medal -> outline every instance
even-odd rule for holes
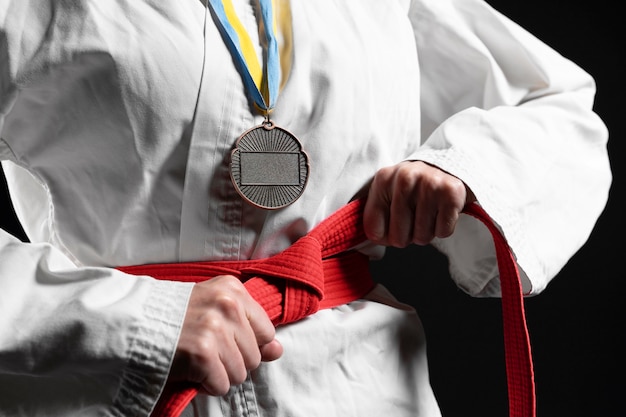
[[[248,202],[258,207],[268,209],[276,209],[284,207],[292,203],[298,199],[304,190],[308,177],[309,169],[308,158],[297,138],[289,132],[275,125],[268,120],[261,125],[244,132],[237,141],[236,146],[231,155],[230,175],[234,185],[239,194]]]
[[[290,132],[275,125],[269,116],[275,105],[281,85],[286,79],[291,66],[291,20],[288,0],[259,0],[263,32],[265,38],[263,44],[266,61],[264,67],[260,64],[252,41],[236,14],[231,0],[208,0],[220,24],[221,33],[234,58],[247,91],[256,108],[265,116],[265,122],[248,130],[239,137],[231,154],[230,174],[234,187],[244,200],[258,207],[266,209],[276,209],[284,207],[294,202],[301,196],[308,181],[309,171],[308,158],[297,138]],[[280,31],[283,42],[280,54],[277,35]],[[275,9],[280,5],[280,10]]]

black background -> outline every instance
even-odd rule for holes
[[[622,239],[625,231],[624,216],[619,204],[623,204],[625,180],[624,166],[618,163],[624,153],[624,104],[618,101],[624,94],[624,36],[617,20],[623,18],[608,1],[588,1],[490,0],[490,4],[526,28],[565,56],[573,60],[594,76],[598,87],[595,109],[607,124],[610,132],[609,149],[614,179],[608,204],[588,242],[570,261],[543,293],[526,301],[526,314],[533,350],[537,396],[537,416],[542,417],[626,417],[624,355],[626,351],[624,302],[626,273],[622,264],[626,259]],[[426,331],[432,383],[440,401],[444,417],[507,416],[506,378],[504,364],[500,300],[471,298],[455,288],[446,271],[446,261],[431,248],[412,247],[401,251],[392,249],[375,271],[398,296],[416,307],[422,319]],[[427,271],[415,279],[416,258],[420,269],[428,266]],[[427,265],[422,264],[424,258],[430,258]]]
[[[538,417],[586,416],[626,417],[624,370],[624,302],[626,274],[620,263],[626,258],[623,253],[624,219],[618,205],[624,198],[625,169],[616,162],[623,153],[624,105],[617,98],[623,95],[624,38],[618,22],[621,13],[607,1],[581,2],[527,0],[523,1],[490,0],[490,4],[519,23],[565,56],[576,62],[595,77],[598,87],[595,109],[608,125],[610,133],[609,148],[614,178],[609,202],[588,242],[571,260],[543,293],[526,301],[526,311],[534,357]],[[400,299],[415,306],[421,317],[427,334],[431,379],[445,417],[483,417],[508,415],[500,303],[500,299],[474,299],[459,291],[449,278],[445,259],[430,247],[411,247],[404,250],[390,250],[383,261],[374,263],[374,272]],[[2,177],[0,183],[0,226],[23,239],[23,232],[15,221]],[[411,269],[420,271],[419,278]]]

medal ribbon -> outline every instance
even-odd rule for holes
[[[223,36],[241,74],[245,87],[257,108],[267,116],[275,106],[279,90],[286,79],[291,66],[291,15],[288,0],[259,0],[262,23],[262,30],[264,37],[261,41],[264,48],[265,60],[265,74],[261,64],[258,59],[252,40],[236,13],[231,0],[208,0],[210,5],[221,26]]]

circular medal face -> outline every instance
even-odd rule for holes
[[[240,195],[248,202],[258,207],[266,209],[278,209],[291,204],[299,198],[303,192],[307,182],[309,174],[308,158],[300,143],[294,135],[283,129],[274,125],[270,120],[245,132],[237,140],[235,148],[232,152],[230,170],[232,182]]]

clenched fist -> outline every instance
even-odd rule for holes
[[[198,383],[206,394],[219,396],[226,394],[231,386],[242,383],[245,379],[248,371],[257,368],[261,361],[270,361],[279,358],[283,351],[282,345],[275,339],[275,328],[264,310],[251,296],[238,278],[228,275],[224,275],[196,284],[192,291],[181,334],[169,378],[173,381],[185,381]]]
[[[449,237],[453,232],[460,213],[466,204],[475,201],[475,196],[460,179],[436,167],[421,161],[405,161],[393,166],[380,169],[376,174],[371,184],[364,212],[364,227],[368,239],[375,243],[389,246],[404,247],[412,243],[422,245],[428,244],[436,237]]]

